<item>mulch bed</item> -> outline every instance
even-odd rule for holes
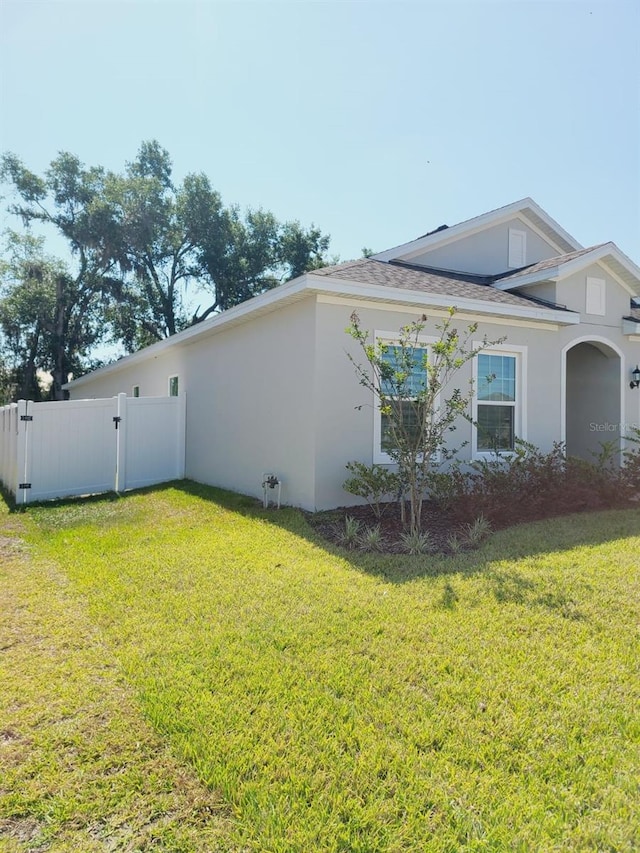
[[[383,504],[382,517],[377,519],[370,505],[342,507],[327,512],[305,513],[310,524],[325,540],[342,547],[341,535],[345,529],[345,518],[350,517],[359,520],[361,531],[380,525],[383,541],[380,553],[397,554],[406,552],[400,537],[408,529],[401,524],[399,502]],[[576,500],[564,506],[555,507],[543,504],[528,507],[513,505],[488,514],[492,532],[521,524],[578,512],[588,512],[616,508],[638,507],[639,499],[604,502],[595,500],[592,495],[591,501]],[[450,553],[448,541],[455,534],[462,540],[470,521],[464,522],[451,513],[441,509],[435,502],[424,500],[422,512],[422,530],[429,533],[432,538],[435,552]],[[407,504],[406,519],[410,518]]]
[[[307,517],[312,527],[324,538],[337,545],[341,545],[340,534],[345,530],[345,518],[350,517],[360,521],[361,530],[379,525],[384,542],[381,551],[385,553],[405,553],[400,538],[406,530],[400,519],[400,505],[396,502],[385,504],[381,518],[377,519],[371,507],[367,505],[340,507],[329,512],[309,513]],[[461,535],[465,527],[432,502],[425,500],[422,511],[422,529],[431,535],[436,551],[447,552],[447,543],[450,537],[455,534]],[[407,519],[410,511],[407,505]]]

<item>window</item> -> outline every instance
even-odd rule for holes
[[[179,377],[176,375],[169,377],[168,390],[169,396],[173,397],[177,397],[179,394]]]
[[[132,395],[135,399],[136,398],[140,397],[140,389],[139,385],[134,385],[132,388]]]
[[[587,277],[586,282],[586,305],[585,309],[587,314],[604,316],[606,312],[605,299],[605,280],[597,278]]]
[[[479,454],[497,452],[514,452],[516,437],[524,438],[524,422],[521,385],[523,372],[522,367],[525,351],[513,352],[502,350],[492,350],[479,353],[475,360],[475,390],[473,419],[476,424],[474,439],[474,452]]]
[[[526,265],[526,239],[527,235],[525,231],[509,229],[508,256],[508,264],[509,268],[519,268]]]
[[[382,379],[381,390],[383,395],[396,401],[394,405],[399,406],[404,425],[410,434],[416,434],[419,428],[419,422],[414,401],[420,392],[425,389],[427,378],[426,367],[427,347],[406,348],[404,358],[402,347],[396,344],[389,343],[383,357],[383,361],[390,369],[388,377]],[[376,405],[376,419],[374,427],[374,463],[390,463],[394,461],[389,452],[393,450],[393,438],[391,430],[391,418],[381,412]]]

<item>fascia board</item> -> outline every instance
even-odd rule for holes
[[[566,242],[574,246],[575,251],[585,248],[576,238],[568,232],[530,197],[520,202],[522,212],[528,207]],[[530,227],[537,231],[536,226],[529,222]],[[546,235],[542,234],[545,239],[549,239]],[[526,212],[522,214],[526,219]]]
[[[583,248],[580,244],[541,208],[531,198],[527,197],[511,204],[450,227],[445,230],[400,245],[372,256],[373,260],[387,261],[399,258],[409,259],[418,255],[429,249],[444,246],[462,237],[466,237],[507,220],[515,216],[519,217],[530,227],[540,234],[539,229],[532,223],[527,220],[525,209],[530,208],[566,241],[575,246],[576,250]],[[549,240],[546,235],[541,235],[544,239]]]
[[[559,277],[559,272],[560,266],[546,268],[546,269],[539,272],[521,276],[514,280],[509,280],[504,282],[496,281],[492,286],[501,291],[508,291],[533,284],[537,284],[548,281],[557,281]]]
[[[539,307],[530,307],[492,303],[480,300],[425,293],[417,291],[406,291],[379,285],[368,285],[324,276],[321,284],[310,285],[315,292],[338,296],[350,296],[375,302],[396,303],[400,306],[404,304],[417,306],[449,308],[454,305],[459,311],[467,311],[488,316],[493,315],[537,320],[565,325],[570,325],[581,322],[577,313]]]
[[[636,277],[640,282],[640,267],[625,254],[615,243],[612,242],[605,245],[613,247],[610,253]]]

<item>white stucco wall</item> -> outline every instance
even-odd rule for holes
[[[640,358],[640,345],[622,334],[620,316],[626,299],[612,287],[609,292],[611,299],[606,318],[595,318],[585,314],[581,324],[551,328],[521,324],[508,325],[481,322],[473,338],[480,341],[484,335],[492,342],[506,336],[503,347],[523,348],[525,372],[521,377],[524,410],[521,437],[547,452],[562,437],[568,407],[570,427],[580,421],[588,432],[592,422],[604,423],[621,419],[620,431],[640,422],[640,390],[630,390],[628,373]],[[347,350],[362,364],[363,358],[356,345],[345,332],[351,312],[356,309],[363,327],[373,335],[376,331],[393,332],[420,316],[421,311],[398,311],[389,306],[375,307],[350,300],[333,298],[318,305],[316,325],[319,346],[316,373],[316,464],[316,509],[323,509],[356,502],[340,487],[347,475],[345,464],[352,459],[371,465],[374,457],[374,432],[375,402],[367,391],[360,386],[347,356]],[[598,372],[597,381],[590,383],[588,374],[583,377],[586,393],[576,397],[576,386],[567,387],[564,349],[586,338],[602,339],[623,354]],[[586,454],[602,440],[610,440],[617,432],[608,428],[604,434],[577,437],[573,426],[572,442],[576,451]],[[472,426],[462,420],[450,440],[468,443],[458,456],[462,459],[471,459]],[[472,368],[468,363],[459,373],[456,384],[466,389]],[[435,320],[429,318],[424,334],[436,336]],[[459,314],[458,325],[463,329],[469,321]],[[573,407],[582,406],[581,413],[572,418]]]
[[[262,472],[276,473],[282,480],[282,501],[311,509],[314,503],[314,421],[315,305],[312,297],[210,336],[201,338],[185,349],[187,377],[187,449],[186,470],[188,478],[262,497]]]

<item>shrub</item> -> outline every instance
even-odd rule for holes
[[[397,493],[399,489],[399,479],[397,474],[385,467],[377,464],[369,466],[357,461],[347,463],[346,468],[353,475],[343,482],[344,490],[367,501],[374,513],[376,518],[380,520],[383,510],[382,501],[385,497],[389,498]]]
[[[621,486],[628,500],[632,501],[636,501],[640,499],[640,428],[633,428],[630,434],[625,437],[631,446],[626,448],[623,453],[623,467],[621,471]]]
[[[623,467],[619,465],[620,455],[616,445],[606,443],[591,461],[566,456],[564,444],[556,443],[547,454],[527,442],[517,441],[516,452],[508,456],[499,454],[472,463],[465,468],[458,462],[447,472],[437,472],[430,480],[430,497],[441,509],[450,513],[457,522],[471,524],[480,514],[493,524],[504,524],[573,512],[625,505],[640,492],[640,434],[628,438],[635,446],[623,453]]]

